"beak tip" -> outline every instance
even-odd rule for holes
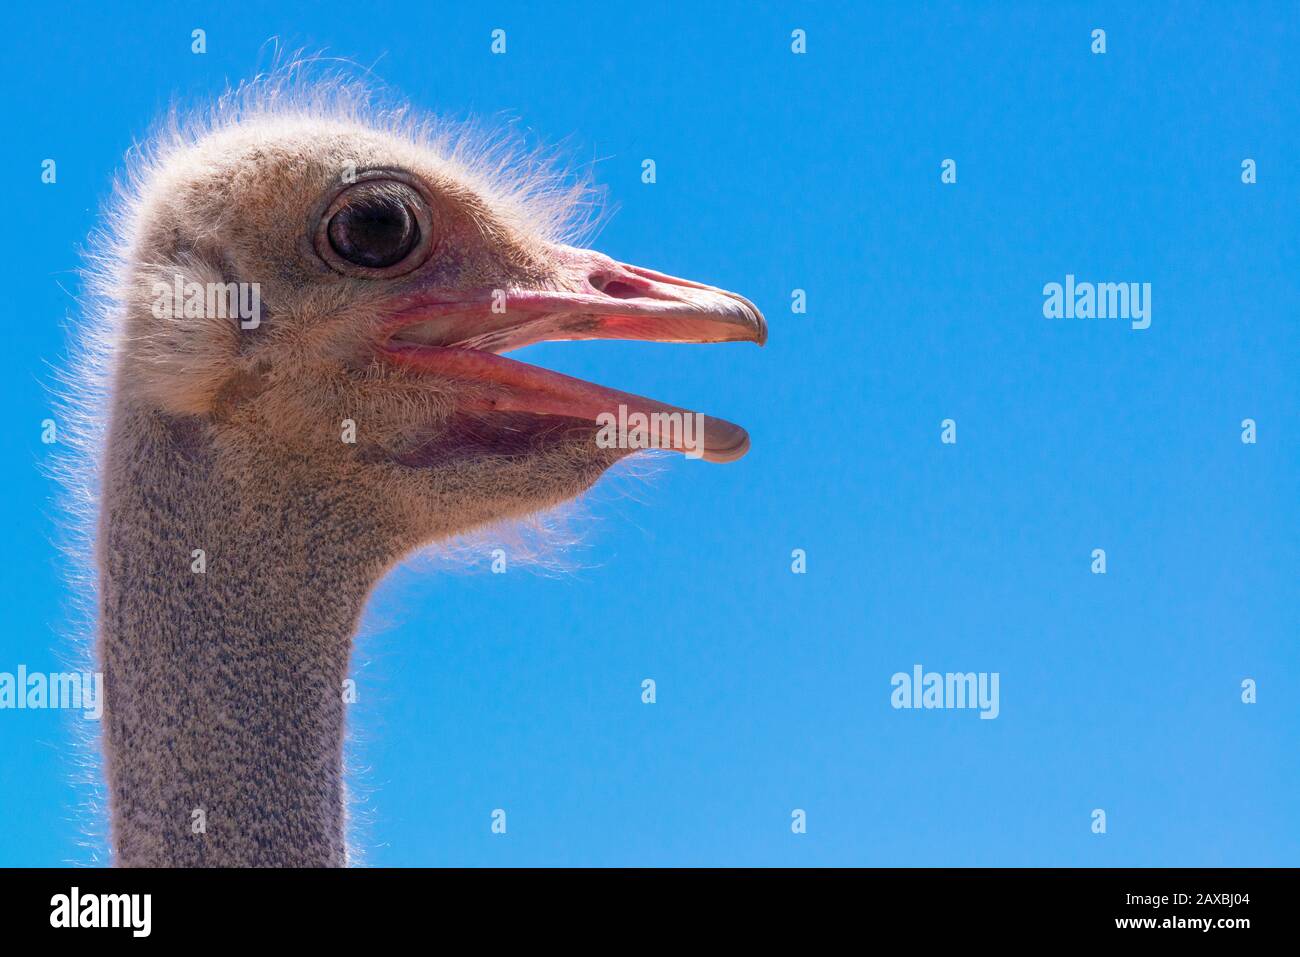
[[[731,423],[718,419],[709,419],[703,453],[704,460],[713,463],[728,463],[736,461],[745,456],[750,448],[750,438],[744,429]]]
[[[742,300],[748,308],[752,322],[754,333],[753,341],[761,347],[766,344],[768,337],[768,325],[762,312],[749,300]]]

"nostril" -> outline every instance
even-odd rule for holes
[[[596,290],[607,296],[618,299],[629,299],[642,297],[643,293],[630,284],[610,277],[598,276],[592,276],[589,281]]]

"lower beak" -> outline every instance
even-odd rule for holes
[[[603,423],[612,415],[619,423],[636,422],[642,447],[670,448],[713,461],[731,461],[742,457],[750,444],[744,429],[718,418],[699,416],[702,435],[691,446],[690,431],[671,424],[696,413],[503,358],[500,354],[542,341],[614,339],[679,343],[766,342],[766,323],[760,311],[748,300],[732,292],[615,261],[592,251],[557,245],[550,250],[559,270],[558,288],[509,288],[466,297],[424,293],[407,303],[385,325],[384,353],[404,365],[481,385],[474,402],[477,408],[575,417]]]

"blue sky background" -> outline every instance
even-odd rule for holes
[[[174,96],[205,97],[269,64],[268,38],[357,60],[424,110],[502,119],[590,163],[616,209],[595,244],[617,258],[739,290],[768,313],[768,348],[595,343],[533,347],[531,362],[730,418],[750,429],[754,451],[732,467],[667,458],[648,481],[617,479],[592,494],[576,572],[489,574],[486,550],[468,574],[402,569],[380,588],[355,662],[362,700],[351,710],[364,859],[375,865],[1296,865],[1300,846],[1297,385],[1297,62],[1300,16],[1294,4],[924,4],[794,5],[229,3],[206,5],[29,5],[7,11],[0,35],[9,209],[0,439],[0,670],[57,670],[68,651],[69,598],[40,429],[78,287],[78,254],[124,152]],[[94,863],[103,850],[85,846],[70,714],[0,710],[0,865]],[[1000,672],[1001,715],[891,709],[890,676],[920,663],[928,670]],[[1043,319],[1042,286],[1065,277],[1153,284],[1152,325]],[[489,55],[489,31],[507,29],[508,54]],[[790,314],[791,289],[807,289],[808,314]],[[941,419],[958,421],[958,444],[940,444]],[[1258,420],[1258,445],[1240,442],[1242,418]],[[790,573],[791,549],[807,549],[808,574]],[[507,809],[509,834],[491,835],[490,813]],[[940,162],[957,159],[958,184],[940,184]],[[1259,703],[1240,703],[1244,677],[1259,681]],[[42,159],[58,160],[58,184],[40,183]],[[791,834],[791,809],[807,810],[808,834]],[[807,55],[789,52],[794,27],[808,31]],[[1107,810],[1108,834],[1090,832],[1091,809]],[[1107,54],[1089,52],[1092,28],[1107,30]],[[1095,547],[1107,549],[1108,574],[1089,573]],[[1244,157],[1258,161],[1258,184],[1240,183]],[[207,54],[189,52],[193,28],[207,29]],[[640,703],[644,677],[658,681],[658,703]],[[645,157],[657,160],[658,183],[639,182]]]

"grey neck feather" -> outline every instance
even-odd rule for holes
[[[99,654],[106,685],[105,742],[115,860],[124,866],[326,866],[346,863],[342,754],[345,707],[343,693],[352,640],[367,594],[386,566],[384,548],[364,545],[364,530],[321,518],[338,514],[338,490],[312,484],[288,462],[261,470],[223,463],[205,426],[117,409],[109,448],[99,535],[101,614]],[[204,550],[204,572],[195,571],[197,549]]]

